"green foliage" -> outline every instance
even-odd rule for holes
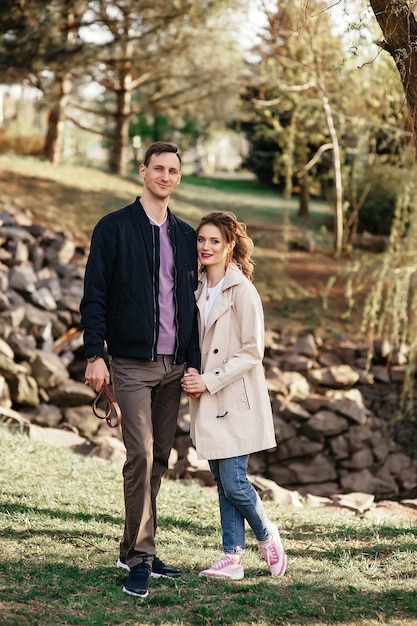
[[[256,60],[249,65],[250,77],[242,93],[247,115],[244,128],[249,142],[249,153],[247,165],[264,182],[277,185],[288,192],[299,182],[296,176],[328,138],[327,126],[320,95],[319,83],[323,76],[329,93],[340,88],[343,77],[336,76],[334,69],[337,59],[341,59],[341,39],[333,33],[333,26],[330,14],[321,0],[315,0],[307,5],[301,2],[280,2],[266,16],[267,25],[253,51]],[[332,165],[327,159],[323,159],[316,167],[313,175],[317,177],[327,177]]]
[[[136,119],[129,127],[129,136],[132,142],[136,136],[140,138],[140,143],[142,147],[159,140],[172,141],[172,136],[178,136],[181,138],[178,142],[181,146],[183,151],[189,148],[201,134],[197,120],[187,115],[179,120],[178,115],[169,117],[165,114],[157,113],[138,115]]]
[[[9,3],[15,6],[2,7],[2,21],[0,31],[0,67],[4,81],[10,83],[24,80],[40,89],[50,101],[55,101],[56,95],[53,91],[59,77],[70,71],[73,75],[82,75],[85,71],[88,46],[81,42],[78,31],[83,22],[84,15],[88,4],[87,0],[28,0],[20,3]]]
[[[375,273],[375,284],[366,301],[363,313],[363,331],[373,343],[376,339],[385,341],[387,346],[387,354],[402,353],[408,355],[408,366],[401,405],[398,414],[393,416],[393,423],[399,419],[403,420],[404,429],[408,432],[407,420],[414,421],[414,397],[417,345],[417,256],[416,252],[417,232],[417,182],[415,166],[403,180],[403,185],[397,196],[388,249]]]
[[[254,173],[260,182],[271,186],[275,184],[281,191],[284,189],[285,181],[284,177],[275,175],[274,163],[280,154],[277,148],[277,138],[272,136],[271,132],[266,126],[258,125],[256,130],[246,126],[246,135],[249,140],[249,149],[248,154],[242,165],[246,169]]]
[[[0,567],[0,623],[5,626],[54,626],[58,625],[123,626],[238,626],[284,624],[288,626],[340,626],[415,625],[417,617],[417,592],[415,586],[415,538],[413,522],[399,519],[377,522],[347,513],[335,515],[331,512],[306,506],[300,509],[265,501],[266,513],[278,523],[288,557],[288,571],[282,579],[272,578],[259,554],[253,533],[248,529],[245,559],[245,578],[241,581],[207,580],[197,577],[199,572],[221,554],[218,505],[216,493],[193,482],[163,481],[159,498],[157,544],[159,557],[183,569],[179,580],[151,579],[149,598],[140,601],[121,592],[125,574],[115,568],[123,522],[123,505],[121,465],[76,455],[70,451],[41,444],[18,432],[12,433],[3,424],[0,428],[0,454],[2,461],[0,480],[0,523],[2,530],[2,551]]]
[[[269,187],[262,184],[251,177],[245,178],[243,176],[233,177],[222,176],[224,177],[197,175],[199,176],[183,175],[181,179],[183,183],[204,189],[209,189],[223,191],[229,194],[238,194],[247,193],[271,197],[280,197],[274,194]]]
[[[384,235],[389,236],[394,216],[396,202],[402,192],[405,180],[408,176],[408,172],[392,166],[387,165],[378,167],[375,171],[368,171],[368,176],[364,184],[370,184],[370,189],[359,212],[358,221],[358,232],[368,232],[377,235]]]
[[[137,136],[143,140],[144,146],[158,140],[168,140],[167,137],[172,135],[173,128],[168,125],[166,116],[159,114],[152,115],[154,116],[139,115],[134,123],[131,123],[129,127],[129,134],[130,138]]]

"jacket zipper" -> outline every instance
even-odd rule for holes
[[[152,234],[153,252],[153,274],[152,279],[153,301],[153,331],[152,354],[152,361],[156,361],[157,331],[157,317],[156,313],[158,304],[156,300],[156,251],[155,230],[155,226],[151,225]]]
[[[173,248],[174,264],[174,305],[175,315],[174,319],[175,323],[175,345],[173,363],[175,365],[177,361],[179,341],[178,332],[178,315],[177,292],[177,277],[176,254],[176,247],[174,243],[171,239],[171,229],[169,224],[168,231],[168,237],[171,244]]]

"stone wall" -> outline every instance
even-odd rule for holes
[[[366,367],[368,346],[345,341],[332,345],[318,341],[308,333],[293,338],[281,337],[278,332],[268,331],[266,335],[266,354],[264,363],[273,412],[278,448],[250,456],[250,473],[265,476],[285,488],[295,490],[304,495],[328,496],[337,493],[361,492],[373,494],[380,498],[394,498],[415,497],[417,493],[417,455],[413,454],[414,446],[400,445],[394,438],[394,420],[399,402],[406,365],[403,355],[391,354],[389,361],[376,349],[368,371]],[[186,404],[179,423],[183,433],[177,437],[176,447],[184,457],[189,454],[189,465],[195,462],[187,433],[190,424]],[[178,462],[179,474],[187,464]]]
[[[373,494],[380,498],[412,496],[417,490],[417,461],[403,441],[402,446],[394,440],[392,419],[396,412],[406,365],[406,354],[392,354],[389,361],[376,349],[369,373],[365,368],[368,347],[346,342],[330,345],[308,334],[289,339],[270,329],[266,336],[265,368],[273,411],[278,448],[251,456],[250,472],[267,478],[286,488],[321,496],[357,491]],[[84,383],[84,360],[79,314],[87,247],[75,244],[70,235],[34,224],[30,216],[0,202],[0,420],[7,422],[53,429],[63,438],[69,431],[76,437],[73,447],[86,453],[108,457],[121,446],[120,429],[111,430],[93,415],[90,406],[96,394]],[[170,473],[173,477],[199,476],[200,467],[189,439],[189,420],[187,398],[182,400],[174,451],[171,458]],[[209,481],[205,465],[201,472],[202,480]]]

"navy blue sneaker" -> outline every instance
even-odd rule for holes
[[[181,572],[176,569],[166,565],[163,561],[156,556],[154,556],[153,561],[151,575],[152,577],[157,578],[163,577],[168,578],[178,578],[181,576]],[[119,556],[116,566],[119,569],[130,571],[130,569],[126,562],[125,558]]]
[[[159,577],[170,578],[178,578],[181,576],[181,572],[178,570],[165,564],[164,562],[155,555],[153,559],[151,576],[155,578],[161,578]]]
[[[151,570],[151,566],[146,562],[142,562],[135,566],[131,569],[128,576],[125,581],[123,588],[124,592],[137,597],[146,598],[149,593],[148,589]]]
[[[130,567],[127,565],[126,560],[125,558],[121,557],[119,557],[118,562],[117,560],[116,567],[119,569],[123,569],[127,571],[130,571]]]

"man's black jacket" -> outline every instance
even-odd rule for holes
[[[158,292],[159,288],[159,228],[150,223],[138,197],[134,203],[103,217],[96,226],[93,232],[90,251],[86,267],[83,296],[80,307],[86,357],[97,355],[105,356],[105,341],[110,356],[135,358],[155,361],[159,324]],[[168,208],[169,235],[174,251],[174,286],[176,342],[174,361],[200,370],[200,361],[194,292],[197,285],[197,261],[195,232],[190,225],[173,215]]]

